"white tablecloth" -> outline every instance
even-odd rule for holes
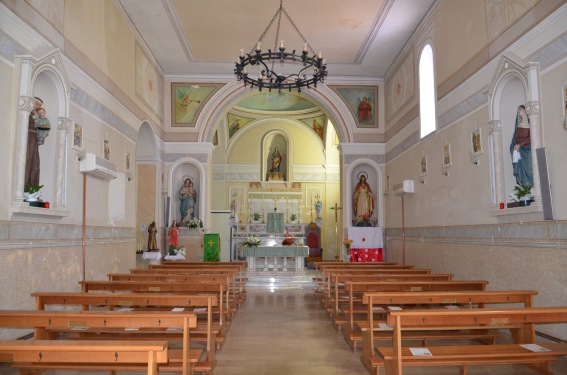
[[[383,232],[382,227],[348,227],[348,238],[354,241],[353,242],[350,247],[353,248],[383,248]]]

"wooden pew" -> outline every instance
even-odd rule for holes
[[[214,267],[199,268],[195,267],[188,268],[182,267],[168,267],[164,268],[140,269],[130,269],[130,274],[175,275],[213,275],[230,273],[233,277],[233,282],[230,283],[229,293],[233,294],[235,300],[238,307],[243,302],[246,296],[246,291],[245,286],[246,282],[246,278],[242,276],[242,272],[239,268],[233,267],[226,268]]]
[[[346,274],[375,275],[402,274],[430,274],[432,269],[403,269],[381,268],[376,268],[372,269],[366,268],[368,269],[328,269],[323,271],[323,283],[321,297],[321,302],[322,306],[325,306],[327,300],[331,298],[334,289],[333,280],[334,275]]]
[[[542,374],[552,374],[550,364],[559,356],[567,356],[567,343],[536,343],[534,324],[567,323],[567,307],[532,307],[530,308],[468,309],[449,310],[445,309],[388,311],[387,323],[393,326],[393,348],[380,348],[379,353],[383,356],[387,375],[401,375],[403,366],[459,366],[461,374],[467,374],[467,366],[474,365],[515,364],[525,364]],[[487,326],[496,327],[517,324],[519,328],[513,330],[514,344],[475,345],[433,346],[426,347],[432,355],[417,356],[411,354],[410,349],[402,346],[402,329],[453,329],[453,327],[466,327],[470,329],[486,329]],[[534,351],[519,344],[537,344]]]
[[[230,314],[225,306],[229,306],[229,297],[227,291],[226,283],[220,282],[195,283],[185,282],[147,281],[81,281],[80,283],[85,293],[93,291],[122,292],[131,292],[144,293],[153,292],[160,294],[163,292],[171,293],[214,294],[218,296],[219,300],[219,318],[218,322],[220,329],[217,335],[217,348],[221,349],[224,342],[224,335],[226,334],[230,320]]]
[[[367,323],[355,322],[361,331],[363,343],[362,362],[372,374],[378,373],[378,368],[383,366],[383,359],[375,356],[375,340],[392,340],[392,328],[382,327],[378,323],[385,323],[384,319],[376,320],[374,314],[385,314],[388,306],[396,306],[406,309],[415,309],[416,305],[434,308],[450,306],[471,308],[476,307],[483,308],[489,305],[516,304],[520,307],[533,307],[533,297],[539,292],[531,290],[506,290],[502,291],[439,291],[417,292],[364,292],[363,301],[367,309]],[[459,334],[462,330],[453,329],[453,331],[447,330],[443,333],[409,330],[403,333],[403,338],[420,340],[425,345],[428,339],[475,337],[475,331],[470,331]],[[481,336],[487,334],[481,330],[476,330]],[[457,332],[457,334],[450,333]]]
[[[147,341],[143,342],[122,340],[108,341],[94,341],[42,340],[1,340],[0,345],[0,361],[10,363],[21,368],[20,374],[25,375],[33,373],[25,370],[27,365],[36,369],[46,368],[55,369],[101,369],[118,371],[123,370],[135,370],[136,366],[142,368],[147,368],[147,375],[158,375],[158,364],[168,364],[168,341]]]
[[[34,339],[39,340],[55,339],[62,334],[68,335],[79,334],[112,334],[123,333],[123,339],[130,340],[135,340],[137,334],[146,334],[153,333],[160,336],[161,340],[167,340],[168,335],[177,335],[182,334],[182,350],[168,350],[168,363],[158,366],[161,371],[181,371],[183,375],[194,374],[195,364],[202,354],[202,350],[190,349],[190,329],[197,327],[197,316],[191,312],[156,312],[112,311],[99,312],[89,311],[73,312],[36,310],[0,310],[0,328],[34,328]],[[20,367],[27,369],[33,369],[37,366],[33,363],[26,363]],[[38,368],[45,368],[46,364],[40,364]]]
[[[191,341],[205,341],[206,347],[206,363],[196,365],[201,368],[206,368],[207,363],[212,364],[216,363],[215,349],[222,346],[220,342],[224,342],[225,337],[220,326],[213,324],[213,307],[218,306],[218,295],[199,295],[148,293],[83,293],[61,292],[36,292],[31,294],[36,300],[36,310],[43,310],[64,306],[80,306],[83,311],[89,311],[94,306],[98,312],[104,307],[113,310],[117,308],[131,308],[137,311],[169,311],[173,308],[183,308],[187,311],[192,311],[198,317],[203,314],[206,318],[204,324],[199,324],[199,318],[197,326],[192,330]],[[194,310],[207,309],[202,314]],[[217,345],[217,336],[219,341]]]
[[[362,314],[366,312],[365,306],[362,306],[361,290],[365,289],[362,285],[366,283],[371,284],[377,282],[413,282],[452,281],[453,274],[410,274],[368,275],[334,274],[332,282],[334,285],[334,293],[327,307],[332,322],[337,331],[341,331],[341,326],[347,324],[347,331],[353,331],[354,313]],[[356,306],[359,311],[354,311]]]

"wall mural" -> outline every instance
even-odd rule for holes
[[[231,113],[227,114],[227,119],[229,139],[233,137],[236,134],[238,130],[242,129],[243,127],[254,119],[237,115],[235,115]]]
[[[313,130],[320,138],[322,141],[324,138],[324,131],[326,123],[326,117],[325,115],[321,115],[312,118],[302,119],[300,120]]]
[[[386,112],[387,120],[391,118],[405,105],[414,97],[415,91],[414,66],[414,55],[412,51],[406,58],[403,63],[387,83],[385,89],[387,94],[386,99]]]
[[[329,86],[340,95],[347,105],[355,120],[357,127],[362,128],[378,128],[378,120],[377,115],[378,91],[376,86]]]
[[[151,62],[141,47],[136,42],[136,52],[135,57],[136,63],[135,86],[136,94],[160,119],[163,118],[163,101],[161,93],[163,92],[163,81]]]
[[[212,96],[217,91],[224,85],[222,84],[210,84],[172,83],[171,101],[172,111],[171,117],[173,127],[195,127],[195,121],[204,105]]]

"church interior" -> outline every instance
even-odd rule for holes
[[[567,196],[561,186],[567,183],[567,28],[567,3],[563,0],[309,0],[219,1],[147,0],[0,0],[0,61],[1,163],[0,204],[0,280],[0,359],[5,342],[33,338],[33,329],[7,327],[6,310],[35,310],[39,306],[34,293],[87,291],[85,282],[108,280],[109,275],[169,263],[240,265],[238,278],[249,281],[246,299],[211,302],[228,307],[232,329],[217,332],[223,343],[206,341],[207,369],[182,367],[181,373],[347,374],[380,373],[365,347],[373,336],[365,336],[353,352],[345,342],[340,322],[328,322],[335,315],[315,280],[325,262],[361,268],[371,263],[431,270],[434,274],[451,274],[454,280],[486,280],[482,291],[536,290],[529,307],[546,308],[566,306]],[[529,368],[518,362],[470,363],[469,373],[529,374],[567,372],[567,347],[551,364],[542,358]],[[567,342],[567,306],[560,320],[534,326],[539,340],[560,344]],[[452,374],[455,367],[403,366],[405,374]],[[282,257],[268,243],[290,245]],[[1,365],[0,372],[32,374]]]

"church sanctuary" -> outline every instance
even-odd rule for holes
[[[567,0],[0,0],[0,199],[0,375],[532,375],[567,375]]]

